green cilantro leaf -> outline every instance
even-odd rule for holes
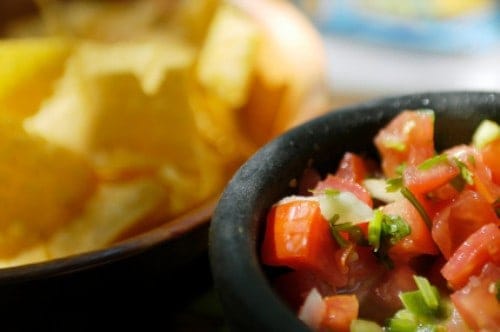
[[[424,161],[419,165],[416,167],[420,170],[428,170],[434,167],[439,164],[446,163],[448,163],[448,158],[446,154],[439,154]]]
[[[454,160],[454,161],[458,168],[459,168],[461,177],[464,179],[467,184],[472,185],[474,184],[472,172],[468,169],[467,165],[455,157]]]
[[[394,192],[400,190],[403,186],[403,178],[401,177],[395,177],[387,180],[386,181],[386,191],[389,192]]]
[[[345,248],[349,245],[349,241],[347,240],[339,233],[339,229],[337,229],[335,222],[341,217],[337,214],[335,214],[332,219],[331,218],[328,222],[330,227],[330,231],[332,236],[337,243],[338,243],[341,248]]]
[[[402,217],[398,216],[384,214],[379,208],[374,212],[374,216],[368,225],[368,242],[374,249],[374,251],[379,260],[390,269],[393,267],[393,263],[388,254],[388,249],[393,245],[411,233],[411,227]]]
[[[404,152],[406,149],[407,148],[405,143],[401,141],[395,140],[390,140],[388,139],[383,142],[383,145],[387,148],[395,150],[399,152]]]
[[[382,227],[381,236],[387,239],[392,245],[398,242],[402,239],[407,236],[411,233],[411,229],[409,225],[401,216],[393,215],[384,215],[382,223]]]
[[[432,227],[432,221],[423,207],[413,194],[408,188],[404,187],[401,190],[402,195],[415,207],[426,224],[429,229],[433,228]]]

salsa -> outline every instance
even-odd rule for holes
[[[273,287],[305,324],[316,331],[499,331],[500,324],[500,126],[493,120],[483,120],[467,143],[436,151],[434,141],[435,112],[426,109],[400,111],[372,140],[379,154],[379,163],[363,154],[349,151],[344,154],[336,170],[323,176],[313,168],[306,169],[299,181],[297,194],[286,197],[275,203],[268,212],[260,256],[264,265],[276,267],[279,272],[272,279]]]

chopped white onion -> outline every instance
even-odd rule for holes
[[[365,179],[362,184],[372,197],[377,199],[383,202],[388,203],[401,199],[403,197],[400,191],[388,192],[386,189],[387,184],[385,179],[379,179],[371,178],[369,179]]]
[[[283,204],[299,200],[307,200],[319,202],[321,212],[325,219],[330,220],[337,214],[338,218],[336,221],[337,224],[346,223],[352,223],[354,224],[372,219],[373,215],[373,209],[351,192],[346,191],[342,191],[335,194],[321,194],[310,196],[302,196],[294,195],[283,198],[277,204]]]
[[[346,191],[342,191],[337,194],[324,194],[318,195],[321,211],[323,215],[327,220],[331,220],[336,215],[338,215],[337,224],[348,223],[354,223],[354,224],[372,219],[373,215],[373,209],[351,192]]]
[[[298,318],[302,321],[309,327],[314,330],[318,329],[326,311],[326,306],[321,295],[316,288],[313,288],[308,294],[298,313]]]

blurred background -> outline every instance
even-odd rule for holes
[[[336,106],[383,95],[440,90],[500,90],[500,38],[498,1],[489,0],[294,0],[295,4],[309,17],[322,34],[328,55],[328,77],[334,96],[333,100]]]
[[[498,90],[500,86],[500,20],[499,1],[495,0],[281,0],[291,2],[303,12],[320,32],[323,37],[328,57],[328,77],[333,96],[333,106],[340,106],[374,97],[421,91],[450,90]],[[22,0],[18,1],[0,1],[0,26],[5,20],[5,15],[21,15],[35,8],[34,1]]]

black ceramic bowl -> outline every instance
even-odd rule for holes
[[[138,327],[144,332],[159,326],[168,331],[177,328],[184,317],[177,317],[191,301],[210,289],[211,283],[207,249],[208,229],[210,218],[218,198],[214,197],[196,208],[149,231],[103,249],[43,262],[0,269],[0,329],[4,331],[89,331],[100,330],[105,326],[111,327],[113,331]]]
[[[460,143],[468,143],[474,130],[481,120],[487,118],[500,121],[500,93],[480,92],[446,92],[416,94],[378,100],[333,111],[285,133],[262,148],[240,168],[226,188],[213,216],[209,236],[210,261],[216,289],[220,297],[229,325],[238,331],[308,331],[306,327],[277,295],[270,285],[266,268],[260,263],[258,255],[266,214],[271,205],[281,198],[294,192],[290,182],[298,177],[312,159],[314,167],[324,173],[333,170],[345,151],[376,153],[372,140],[377,131],[403,109],[429,108],[434,110],[436,115],[435,130],[436,150]]]

